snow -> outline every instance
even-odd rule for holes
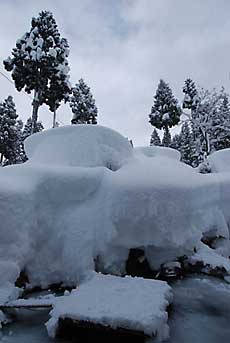
[[[172,288],[173,292],[173,315],[169,318],[170,338],[164,343],[212,343],[229,342],[230,332],[229,322],[230,314],[230,286],[221,280],[210,277],[194,276],[177,282],[173,284]]]
[[[43,47],[44,41],[42,37],[38,37],[36,41],[37,42],[37,46],[41,48]]]
[[[214,152],[210,155],[209,155],[208,159],[211,169],[212,172],[220,173],[221,172],[230,172],[230,149],[225,149]]]
[[[52,48],[49,48],[49,55],[55,58],[56,58],[57,54],[57,53],[56,49]]]
[[[202,243],[200,247],[199,247],[197,252],[192,256],[191,256],[189,260],[191,264],[195,264],[198,262],[202,262],[204,266],[210,268],[214,269],[219,268],[224,268],[229,275],[230,271],[230,259],[222,256],[220,254],[216,253],[214,249],[212,249],[207,246],[203,244]]]
[[[168,338],[169,329],[167,323],[167,314],[166,310],[171,300],[171,295],[170,288],[166,282],[139,278],[126,277],[122,278],[108,275],[96,274],[90,279],[82,284],[68,296],[59,297],[54,304],[54,308],[51,313],[51,318],[47,324],[48,333],[51,337],[55,337],[59,318],[69,318],[77,320],[87,321],[105,326],[109,326],[113,328],[123,328],[132,330],[141,331],[150,336],[157,335],[159,341]]]
[[[228,226],[230,222],[229,199],[230,177],[228,173],[215,173],[207,175],[198,174],[193,168],[180,162],[178,153],[172,149],[154,147],[133,149],[128,140],[113,130],[97,125],[73,125],[53,129],[32,135],[26,141],[25,148],[30,160],[22,165],[11,166],[0,169],[0,212],[1,222],[0,233],[1,237],[0,248],[1,263],[0,268],[0,283],[0,292],[7,302],[8,297],[3,290],[11,284],[14,295],[14,283],[20,271],[25,270],[28,275],[31,285],[40,285],[45,287],[53,283],[61,283],[75,286],[87,277],[95,268],[95,260],[100,266],[105,273],[109,271],[119,275],[125,273],[125,265],[130,248],[142,248],[152,268],[157,270],[161,264],[177,260],[179,256],[192,255],[195,247],[199,247],[201,239],[205,232],[211,231],[229,241]],[[226,246],[225,256],[230,247]]]
[[[165,121],[169,120],[170,116],[169,117],[169,113],[165,113],[164,115],[163,113],[162,120]]]
[[[120,135],[120,134],[110,129],[94,125],[73,125],[44,131],[28,138],[25,143],[25,148],[31,164],[35,164],[58,165],[72,167],[76,166],[89,167],[93,167],[102,166],[111,168],[113,170],[119,169],[132,155],[132,147],[128,140]]]
[[[154,146],[144,146],[142,147],[138,147],[134,148],[134,153],[141,154],[142,154],[147,157],[154,157],[161,156],[173,159],[180,161],[180,153],[178,150],[166,147]]]

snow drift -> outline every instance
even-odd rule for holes
[[[208,159],[212,172],[230,172],[230,149],[224,149],[215,152],[210,155],[209,155]]]
[[[230,176],[221,174],[201,175],[190,167],[178,161],[178,154],[172,150],[149,148],[133,149],[127,139],[111,129],[94,125],[78,125],[52,129],[31,136],[26,142],[26,151],[30,159],[26,164],[0,168],[0,213],[1,221],[0,232],[1,236],[0,249],[1,262],[0,269],[0,287],[4,288],[7,282],[13,285],[21,270],[25,270],[32,285],[46,286],[52,283],[62,282],[68,285],[75,285],[80,282],[94,270],[96,261],[101,269],[119,274],[125,272],[125,264],[130,248],[140,247],[144,250],[152,268],[158,268],[161,263],[167,262],[185,254],[190,255],[198,244],[204,232],[210,230],[228,239],[230,184]],[[4,273],[9,266],[9,273]]]

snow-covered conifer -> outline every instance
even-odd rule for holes
[[[226,148],[230,148],[230,113],[229,102],[227,94],[224,91],[222,100],[218,110],[216,114],[215,118],[213,118],[212,137],[212,150],[220,150]]]
[[[68,45],[66,40],[61,38],[57,26],[56,22],[51,12],[46,11],[42,11],[37,18],[32,18],[30,31],[25,33],[21,38],[17,40],[16,45],[12,52],[12,57],[8,57],[3,63],[7,71],[11,71],[13,80],[18,91],[24,90],[28,93],[34,92],[32,119],[32,132],[34,132],[38,115],[39,106],[45,103],[50,107],[51,111],[55,111],[61,100],[66,98],[66,95],[70,90],[69,78],[68,74],[69,70],[67,59],[68,53]]]
[[[188,122],[184,122],[181,129],[180,138],[180,146],[179,150],[181,153],[181,161],[192,166],[193,165],[194,155],[194,143],[192,134],[191,134]]]
[[[20,149],[21,139],[21,121],[17,120],[18,116],[16,112],[15,104],[13,100],[12,96],[8,96],[0,105],[0,143],[1,163],[2,165],[4,159],[9,162],[6,164],[11,164],[18,163],[20,159],[19,153]]]
[[[198,99],[197,94],[197,90],[194,81],[193,81],[189,78],[185,80],[185,84],[183,88],[184,97],[183,102],[183,108],[188,109],[192,109],[196,107],[196,104]]]
[[[173,126],[178,124],[180,119],[181,111],[177,101],[173,95],[171,89],[168,84],[161,79],[154,97],[154,103],[152,107],[151,112],[149,116],[149,122],[154,126],[159,129],[163,129],[170,128]]]
[[[30,118],[28,118],[26,124],[24,125],[23,132],[23,141],[28,137],[31,135],[32,121],[32,119]],[[35,133],[42,131],[44,128],[44,127],[41,121],[37,121],[34,132]]]
[[[97,124],[97,115],[98,111],[96,105],[95,106],[95,101],[89,88],[82,78],[79,81],[72,90],[72,95],[70,98],[70,106],[73,113],[73,117],[71,121],[72,124]]]
[[[180,134],[175,134],[177,135],[174,135],[171,141],[170,147],[175,149],[179,151],[180,151],[181,143],[181,138]]]
[[[150,142],[150,146],[161,146],[161,142],[160,138],[156,129],[154,127],[154,129],[151,135]]]
[[[20,146],[21,151],[22,161],[24,162],[28,160],[24,147],[24,140],[32,134],[32,119],[30,118],[28,118],[26,123],[23,128],[21,136],[22,136],[21,141],[21,148]],[[34,133],[36,133],[41,131],[44,129],[43,125],[41,121],[37,121],[34,129]]]

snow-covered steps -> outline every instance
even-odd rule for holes
[[[103,329],[108,329],[139,334],[148,337],[156,336],[160,341],[168,337],[169,329],[167,323],[168,315],[166,310],[172,298],[171,289],[166,282],[139,278],[125,277],[125,278],[108,275],[95,274],[92,278],[81,285],[77,289],[72,291],[70,295],[57,298],[54,304],[51,313],[51,318],[47,323],[48,334],[52,337],[57,336],[63,321],[74,324],[79,327]]]

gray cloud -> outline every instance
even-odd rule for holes
[[[171,85],[176,96],[181,98],[181,88],[186,77],[191,76],[199,85],[210,88],[224,85],[228,91],[230,81],[229,74],[229,39],[230,23],[229,18],[230,2],[226,0],[194,0],[190,2],[182,0],[166,0],[162,1],[142,0],[65,0],[42,0],[38,1],[16,0],[1,0],[0,5],[1,20],[0,24],[1,58],[7,57],[16,41],[30,26],[30,19],[43,9],[48,9],[53,11],[62,35],[68,39],[71,49],[70,57],[71,79],[73,84],[82,76],[92,89],[99,109],[99,123],[116,129],[126,136],[133,139],[136,144],[148,144],[152,128],[148,122],[148,116],[152,103],[154,93],[160,78],[164,78]],[[31,113],[31,100],[24,95],[16,92],[11,84],[1,78],[0,83],[2,99],[9,94],[14,95],[18,110],[24,121]],[[67,106],[63,105],[58,112],[59,119],[65,123],[70,123],[71,113]],[[52,118],[45,106],[40,109],[40,117],[49,127]]]

